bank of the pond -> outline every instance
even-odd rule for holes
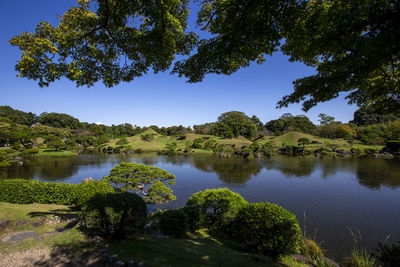
[[[267,158],[246,158],[238,157],[224,158],[213,155],[190,155],[161,156],[154,153],[126,154],[99,154],[81,154],[75,157],[54,158],[38,157],[25,158],[21,166],[14,164],[7,168],[2,178],[20,178],[73,183],[79,183],[88,176],[98,180],[108,175],[111,169],[121,162],[132,162],[156,166],[176,175],[176,183],[172,188],[177,199],[167,204],[169,208],[177,208],[184,205],[193,193],[210,188],[226,187],[235,192],[240,193],[248,202],[270,202],[275,203],[295,213],[300,222],[312,236],[316,232],[316,237],[332,258],[341,259],[348,256],[353,246],[353,239],[349,230],[361,233],[363,246],[371,251],[375,249],[378,243],[384,241],[389,235],[388,244],[400,240],[400,231],[395,222],[400,220],[400,165],[398,159],[387,159],[368,157],[350,157],[346,158],[286,156],[278,155]]]
[[[0,202],[0,223],[8,221],[7,226],[0,230],[0,266],[34,266],[43,264],[48,266],[61,264],[78,265],[96,264],[109,265],[118,261],[122,261],[126,264],[133,260],[136,267],[141,261],[146,266],[269,266],[304,267],[308,265],[296,261],[293,256],[286,256],[275,264],[267,257],[239,251],[212,237],[204,230],[190,233],[183,239],[166,238],[151,234],[143,234],[136,238],[114,242],[87,236],[76,223],[72,226],[67,226],[72,222],[71,218],[77,218],[77,211],[68,206],[47,204],[13,204]]]

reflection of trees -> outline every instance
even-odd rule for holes
[[[58,180],[62,180],[68,178],[72,176],[76,173],[78,169],[73,167],[78,164],[78,157],[70,157],[66,158],[33,158],[29,160],[24,160],[24,165],[19,166],[14,165],[8,169],[8,178],[27,178],[40,177],[40,179],[45,180],[51,181]],[[79,165],[82,165],[80,161]]]
[[[140,163],[145,165],[149,165],[152,166],[157,164],[158,163],[158,159],[160,159],[156,156],[144,156],[146,157],[138,158],[137,158]]]
[[[321,158],[323,159],[319,159],[319,164],[321,164],[322,170],[322,177],[325,178],[329,176],[334,175],[339,171],[345,171],[354,172],[355,170],[356,162],[359,160],[355,158]]]
[[[276,169],[278,170],[288,177],[293,176],[297,177],[301,177],[310,176],[313,171],[318,163],[316,159],[311,157],[294,157],[285,156],[281,157],[277,157],[268,159],[264,161],[264,166],[268,169]]]
[[[240,158],[233,158],[225,159],[227,158],[209,157],[193,157],[191,164],[198,169],[203,171],[210,172],[215,172],[220,180],[226,183],[231,184],[242,184],[249,180],[252,175],[257,175],[261,171],[262,167],[260,161],[256,160]]]
[[[170,163],[176,166],[181,166],[188,163],[188,157],[178,155],[180,156],[162,156],[161,159],[166,163]]]
[[[390,160],[371,158],[367,158],[361,160],[361,159],[357,161],[357,168],[356,172],[357,178],[360,184],[373,189],[378,189],[382,186],[387,186],[393,188],[400,187],[400,162],[397,160]]]

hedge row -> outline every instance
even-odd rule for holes
[[[91,181],[80,184],[57,183],[49,182],[44,182],[35,180],[15,179],[7,179],[3,180],[0,180],[0,202],[5,202],[21,204],[37,203],[48,204],[71,205],[81,205],[97,194],[106,194],[115,192],[115,189],[111,185],[104,181]]]

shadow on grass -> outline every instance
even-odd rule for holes
[[[61,218],[67,218],[65,219],[72,218],[77,218],[78,216],[78,208],[74,207],[69,207],[61,209],[56,209],[45,211],[31,212],[27,214],[32,218],[44,216],[48,217],[51,216],[57,216]]]
[[[103,254],[97,251],[98,247],[96,243],[92,242],[83,242],[78,242],[67,244],[58,244],[54,245],[50,254],[50,259],[46,258],[40,259],[34,262],[32,266],[98,266],[109,266],[107,259]]]
[[[183,239],[163,238],[152,235],[145,235],[139,238],[114,242],[109,242],[108,247],[109,251],[118,255],[122,260],[126,262],[130,260],[137,262],[143,261],[148,266],[204,266],[262,266],[266,267],[279,266],[273,263],[266,257],[261,256],[240,251],[232,248],[232,243],[228,246],[226,241],[218,240],[201,231],[190,235]]]

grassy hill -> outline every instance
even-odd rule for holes
[[[199,138],[203,139],[203,143],[209,140],[214,140],[217,145],[221,144],[228,147],[232,147],[239,148],[250,145],[253,142],[242,137],[229,139],[225,139],[211,135],[202,135],[191,133],[185,134],[183,140],[179,137],[173,136],[167,136],[161,135],[156,132],[152,129],[148,129],[142,133],[136,135],[131,137],[127,138],[128,144],[123,146],[131,146],[133,150],[140,149],[147,152],[153,152],[160,151],[165,148],[166,144],[174,142],[178,144],[178,149],[184,150],[188,142],[193,143],[194,140]],[[106,146],[118,147],[117,142],[121,139],[117,138],[110,141]],[[153,139],[150,141],[145,141],[142,137],[148,134],[153,135]],[[204,150],[202,150],[196,149],[196,152],[208,152]]]
[[[342,139],[333,139],[323,138],[317,137],[312,135],[299,132],[291,131],[279,136],[269,138],[269,142],[270,140],[274,145],[279,146],[281,146],[283,142],[287,145],[297,145],[300,138],[305,138],[309,139],[309,141],[313,143],[314,141],[314,145],[319,146],[322,144],[335,144],[339,146],[349,145],[347,144],[349,143]]]
[[[221,145],[224,147],[227,152],[242,148],[244,146],[249,146],[253,141],[249,140],[242,136],[230,139],[224,139],[220,137],[209,135],[201,135],[193,133],[184,134],[183,137],[171,136],[166,136],[159,134],[152,129],[147,129],[146,131],[131,137],[127,138],[128,144],[123,146],[130,146],[134,150],[140,149],[145,152],[155,152],[163,150],[168,143],[176,142],[178,151],[184,151],[187,146],[187,143],[193,143],[194,140],[199,138],[203,140],[203,144],[209,140],[214,140],[216,146]],[[264,137],[256,141],[261,145],[270,142],[275,147],[281,147],[283,144],[292,146],[297,145],[300,138],[307,138],[311,143],[305,146],[312,150],[323,147],[331,150],[333,145],[337,149],[343,149],[348,151],[352,148],[356,148],[361,150],[370,149],[380,150],[384,146],[375,146],[363,145],[356,142],[351,146],[345,139],[333,139],[323,138],[295,131],[291,131],[279,136]],[[112,139],[106,146],[118,147],[117,142],[121,139]],[[212,150],[192,149],[192,152],[197,153],[212,153]],[[152,135],[153,139],[150,141],[146,141],[141,138],[145,135]]]

